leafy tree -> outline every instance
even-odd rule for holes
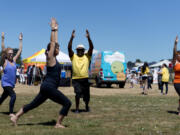
[[[136,59],[136,63],[141,63],[142,61],[140,59]]]
[[[22,59],[21,54],[18,59],[16,61],[17,64],[21,65],[22,63]],[[13,56],[15,56],[17,54],[18,50],[18,48],[14,48],[13,51]]]
[[[127,66],[129,69],[133,69],[131,68],[135,66],[135,65],[136,64],[130,61],[127,62]]]

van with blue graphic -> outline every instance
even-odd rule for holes
[[[119,88],[124,88],[126,80],[126,73],[127,65],[125,61],[125,57],[123,53],[116,51],[115,52],[111,51],[102,51],[104,52],[100,52],[93,54],[91,61],[89,73],[90,82],[92,83],[96,83],[96,86],[99,87],[103,84],[106,84],[107,87],[111,87],[112,84],[118,84],[119,86]]]

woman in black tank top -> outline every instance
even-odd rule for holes
[[[59,45],[57,42],[57,35],[58,25],[55,18],[52,18],[51,23],[51,42],[48,44],[46,52],[45,51],[46,56],[47,68],[47,73],[43,82],[41,85],[39,93],[31,103],[24,106],[15,114],[11,115],[11,120],[15,126],[16,124],[17,126],[17,120],[25,113],[37,107],[43,103],[46,99],[50,99],[62,105],[64,105],[63,106],[59,113],[59,116],[56,123],[55,128],[65,128],[62,124],[62,122],[65,115],[66,117],[71,106],[71,101],[62,93],[58,90],[57,89],[59,85],[60,79],[61,67],[57,60],[56,61],[56,57],[59,53]]]

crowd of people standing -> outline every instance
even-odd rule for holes
[[[26,71],[25,70],[23,65],[19,67],[17,67],[16,74],[16,83],[18,83],[30,85],[36,85],[41,84],[41,81],[42,83],[44,77],[46,74],[45,68],[46,68],[45,66],[43,71],[41,68],[42,67],[38,67],[34,65],[29,65]]]
[[[154,80],[153,75],[153,71],[149,69],[148,63],[145,62],[143,66],[140,68],[139,72],[135,72],[131,73],[130,74],[128,78],[129,81],[131,85],[130,87],[133,88],[135,84],[140,84],[140,89],[141,87],[143,91],[142,92],[143,95],[147,95],[148,93],[147,89],[152,89],[152,88],[151,84],[152,85]],[[158,72],[157,71],[158,79],[158,89],[161,90],[161,94],[163,95],[166,94],[167,96],[168,92],[168,84],[170,76],[168,67],[164,62],[164,65],[163,63],[161,67],[160,65]],[[166,89],[166,90],[164,94],[163,90],[164,84]]]

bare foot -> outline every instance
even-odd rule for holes
[[[56,124],[55,127],[56,128],[64,128],[66,127],[60,124]]]
[[[180,117],[180,112],[178,114]]]
[[[10,113],[9,116],[11,117],[15,114],[12,113]]]
[[[14,126],[17,126],[17,116],[13,114],[9,115],[11,116],[10,120],[11,120]]]

